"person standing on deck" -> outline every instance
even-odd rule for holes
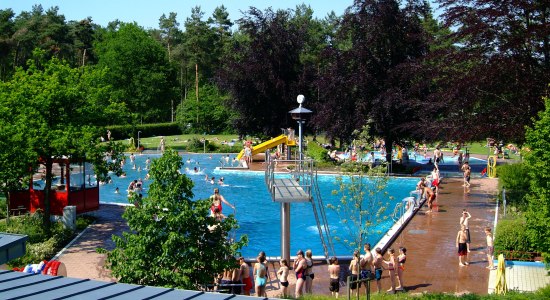
[[[382,289],[381,286],[381,281],[383,270],[382,264],[384,260],[383,259],[382,252],[380,248],[376,248],[375,250],[376,254],[374,259],[373,261],[373,265],[375,273],[375,277],[377,288],[378,293],[380,293]]]
[[[334,295],[336,299],[339,297],[340,280],[339,282],[340,267],[338,263],[338,259],[334,256],[330,259],[330,265],[328,266],[328,270],[330,278],[330,284],[329,289],[331,292],[333,297]]]
[[[305,275],[307,266],[306,261],[304,257],[304,252],[301,250],[299,250],[296,255],[298,256],[294,262],[294,268],[296,275],[296,277],[295,298],[298,298],[302,296],[303,292],[302,292],[304,284],[305,284]]]
[[[365,253],[363,257],[361,257],[360,264],[360,279],[365,280],[363,279],[368,279],[372,278],[372,270],[373,256],[371,252],[371,247],[369,243],[365,243],[367,244],[364,244],[364,251]],[[367,288],[367,284],[365,281],[365,288]]]
[[[355,250],[353,254],[353,258],[351,262],[350,263],[349,269],[351,273],[351,279],[352,283],[350,283],[351,294],[354,295],[352,294],[358,295],[359,289],[359,283],[356,281],[359,279],[360,265],[360,254],[359,250]]]
[[[308,249],[305,253],[306,266],[307,266],[305,275],[306,277],[305,288],[305,292],[311,294],[312,294],[312,283],[314,278],[313,267],[312,251]]]
[[[458,249],[459,261],[459,266],[466,266],[470,264],[467,261],[467,235],[464,224],[463,226],[462,224],[461,227],[460,231],[458,231],[456,239],[456,248]]]
[[[485,267],[491,270],[494,269],[494,243],[493,238],[490,227],[486,227],[484,231],[485,231],[486,235],[487,251],[486,256],[487,254],[488,263],[489,263],[487,267]]]
[[[469,224],[469,220],[471,217],[470,213],[465,210],[467,209],[463,209],[463,211],[462,215],[460,219],[460,225],[464,225],[467,236],[466,245],[467,243],[467,252],[470,252],[470,244],[471,242],[470,237]]]
[[[241,257],[239,258],[240,266],[241,278],[242,282],[244,285],[243,290],[243,294],[249,296],[250,294],[250,290],[251,290],[253,286],[252,281],[250,277],[250,271],[249,267],[244,258],[245,257]]]

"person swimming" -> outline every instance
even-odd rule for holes
[[[224,177],[220,177],[220,179],[218,181],[218,185],[224,185]]]
[[[115,193],[118,194],[119,194],[119,187],[116,187],[115,189]]]
[[[210,181],[211,184],[215,184],[215,177],[212,177]]]

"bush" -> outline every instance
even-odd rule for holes
[[[177,123],[155,123],[153,124],[127,125],[121,125],[109,126],[105,128],[111,131],[111,138],[116,140],[127,139],[133,137],[137,144],[137,135],[138,131],[141,131],[140,138],[156,136],[167,136],[183,134]]]
[[[497,174],[499,178],[499,189],[506,189],[506,195],[507,203],[521,209],[526,205],[525,195],[528,193],[530,185],[528,171],[526,165],[522,163],[516,164],[509,164],[497,166]]]
[[[78,231],[84,230],[85,228],[94,222],[95,222],[96,218],[92,216],[88,215],[80,215],[82,216],[78,216],[76,220],[76,227]]]
[[[525,229],[526,225],[525,217],[521,215],[517,215],[512,219],[501,219],[497,225],[495,236],[495,254],[502,253],[507,253],[511,251],[531,252],[535,250],[531,245],[530,239]]]
[[[241,144],[238,144],[236,143],[232,146],[230,146],[226,144],[223,144],[218,147],[215,147],[218,149],[214,150],[219,153],[237,153],[241,151],[242,149],[242,148]]]
[[[41,261],[50,259],[73,237],[73,233],[70,229],[65,229],[61,222],[53,223],[51,229],[52,235],[48,238],[43,229],[42,222],[42,217],[40,213],[34,213],[36,214],[19,217],[14,217],[10,219],[10,224],[6,227],[6,231],[10,233],[24,234],[29,236],[29,240],[27,242],[27,249],[25,255],[17,259],[10,261],[9,265],[13,267],[21,267],[29,264],[38,263]]]
[[[48,237],[42,224],[42,214],[39,212],[17,217],[10,217],[9,225],[4,222],[0,223],[0,231],[4,231],[9,233],[24,234],[28,236],[27,247],[26,253],[23,257],[10,261],[9,265],[13,267],[19,267],[34,263],[38,263],[43,260],[49,260],[74,237],[74,232],[65,228],[61,222],[53,223],[51,229],[51,236]],[[79,216],[77,219],[77,229],[81,230],[93,222],[96,218],[89,216]]]
[[[6,199],[0,196],[0,219],[6,218],[7,214],[7,206]]]

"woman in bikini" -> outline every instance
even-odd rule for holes
[[[213,216],[215,213],[216,207],[221,214],[222,212],[222,202],[224,203],[233,209],[235,209],[236,208],[227,201],[225,199],[222,195],[220,195],[218,187],[214,189],[214,193],[211,197],[210,195],[211,205],[211,215]]]
[[[288,276],[289,272],[288,263],[286,259],[281,259],[280,262],[281,266],[278,271],[277,274],[279,277],[280,282],[282,287],[282,296],[286,298],[289,296],[288,293],[288,285],[289,287]]]
[[[396,273],[395,269],[397,266],[397,262],[395,257],[395,253],[392,247],[388,250],[389,256],[389,260],[387,261],[383,260],[386,265],[388,269],[391,282],[391,288],[387,291],[390,292],[395,293],[396,289],[395,279],[396,275]]]
[[[355,290],[355,294],[358,295],[358,291],[359,291],[357,281],[359,277],[360,267],[360,254],[359,250],[355,250],[353,254],[353,258],[351,262],[350,263],[349,269],[351,272],[351,279],[352,283],[350,283],[350,289],[352,290],[352,294],[353,294]]]
[[[255,278],[255,287],[256,295],[259,297],[267,297],[265,290],[267,281],[267,268],[265,265],[266,257],[264,256],[258,256],[257,261],[257,262],[254,267],[253,273]]]
[[[306,267],[307,265],[305,276],[306,276],[305,287],[305,292],[311,294],[312,292],[312,282],[314,278],[313,268],[312,251],[308,249],[305,253]]]
[[[398,284],[399,284],[396,288],[396,290],[404,290],[403,273],[404,269],[404,265],[406,261],[406,248],[400,246],[399,251],[399,255],[397,258],[398,266],[397,270]]]
[[[294,262],[294,269],[296,273],[296,282],[295,297],[298,298],[302,296],[302,291],[305,281],[305,274],[307,267],[306,261],[304,257],[304,252],[301,250],[299,250],[296,255],[297,255],[297,259]]]

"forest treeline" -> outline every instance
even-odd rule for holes
[[[28,68],[30,59],[36,64],[55,57],[76,69],[100,69],[107,74],[99,78],[111,87],[103,96],[123,107],[113,123],[148,123],[177,121],[186,132],[277,135],[281,128],[295,125],[287,112],[297,106],[296,95],[303,94],[306,98],[305,106],[314,112],[307,128],[313,132],[326,135],[331,140],[350,141],[366,127],[370,135],[385,138],[387,146],[410,139],[462,141],[489,137],[523,143],[525,128],[544,106],[542,98],[548,91],[550,63],[550,4],[546,1],[524,0],[516,1],[488,0],[437,0],[441,16],[436,20],[427,0],[356,0],[341,16],[332,13],[321,19],[314,17],[313,10],[307,5],[281,10],[251,8],[240,16],[230,16],[224,6],[218,7],[209,15],[198,6],[192,9],[190,16],[183,20],[172,12],[160,16],[158,29],[145,29],[136,23],[125,23],[114,20],[105,27],[95,24],[92,17],[82,20],[66,20],[57,7],[47,8],[37,5],[17,15],[10,9],[0,10],[0,80],[10,81],[18,68]]]

